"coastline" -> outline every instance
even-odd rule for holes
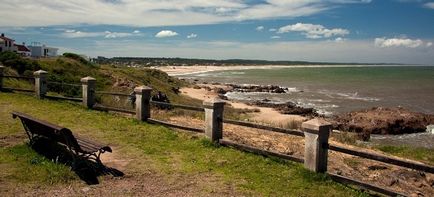
[[[179,76],[197,74],[218,71],[229,71],[255,69],[266,69],[287,68],[329,68],[338,67],[336,68],[343,67],[366,67],[387,66],[385,65],[260,65],[248,66],[242,65],[220,66],[207,66],[195,65],[193,66],[167,66],[151,67],[151,68],[160,70],[167,73],[170,76],[178,77]],[[401,66],[399,65],[387,65],[390,66]],[[405,65],[400,65],[403,66]]]

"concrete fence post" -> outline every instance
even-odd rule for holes
[[[150,111],[151,113],[150,107],[150,103],[152,88],[145,86],[138,86],[140,87],[136,87],[134,90],[136,97],[135,105],[136,111],[136,119],[140,120],[141,121],[146,121],[149,117],[150,119]]]
[[[305,137],[305,143],[304,164],[305,168],[315,172],[319,172],[322,173],[327,171],[328,151],[328,140],[331,129],[331,124],[323,120],[317,119],[313,119],[302,123],[302,129],[304,133]]]
[[[2,66],[1,62],[0,65],[0,92],[2,90],[3,86],[3,80],[4,70],[4,66]]]
[[[33,73],[35,78],[35,93],[37,98],[41,99],[46,95],[47,91],[47,72],[43,70],[38,70]]]
[[[96,79],[89,76],[87,77],[81,78],[82,88],[82,97],[83,101],[82,103],[85,107],[90,108],[91,108],[94,106],[95,102],[95,95],[96,83]]]
[[[214,142],[218,142],[223,136],[223,116],[224,106],[225,102],[221,100],[217,99],[218,100],[203,101],[203,105],[205,109],[205,135]]]

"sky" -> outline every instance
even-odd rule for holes
[[[46,0],[0,0],[0,31],[17,42],[29,44],[36,42],[59,48],[61,52],[73,52],[94,57],[98,56],[113,57],[172,57],[218,59],[250,59],[336,62],[399,63],[434,65],[434,0],[211,0],[64,0],[60,1]]]

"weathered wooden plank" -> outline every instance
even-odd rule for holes
[[[291,130],[282,128],[274,127],[263,125],[242,121],[233,120],[227,119],[223,119],[223,122],[226,123],[231,124],[248,127],[252,128],[261,129],[266,131],[270,131],[275,132],[287,134],[304,137],[304,133],[300,131],[295,130]]]
[[[358,156],[364,158],[378,161],[395,165],[403,167],[411,168],[411,169],[423,171],[425,172],[434,173],[434,167],[432,166],[417,163],[398,159],[390,157],[383,155],[376,154],[359,151],[346,148],[334,145],[329,145],[327,149],[331,150],[351,155]]]
[[[58,100],[65,100],[78,102],[82,102],[82,98],[65,97],[61,96],[55,96],[45,95],[44,97],[46,98]]]
[[[174,128],[178,128],[179,129],[191,131],[195,132],[204,133],[205,131],[204,129],[196,128],[185,126],[175,124],[159,120],[149,118],[146,120],[150,123],[159,124],[170,127]]]
[[[96,90],[95,94],[105,95],[120,96],[124,96],[128,97],[132,95],[131,94],[121,93],[113,92],[97,91]]]
[[[265,156],[273,156],[292,161],[302,163],[304,162],[304,159],[293,156],[275,152],[271,151],[264,150],[260,149],[250,146],[242,144],[238,144],[234,142],[228,140],[220,139],[219,142],[222,145],[233,147],[247,152],[251,152],[257,154]]]
[[[132,114],[134,115],[136,112],[135,110],[131,110],[118,108],[105,106],[98,104],[97,104],[93,106],[93,109],[105,111],[113,111],[125,113]]]
[[[203,112],[204,112],[204,108],[202,107],[191,106],[178,104],[175,104],[163,102],[154,101],[150,101],[151,104],[157,105],[161,105],[170,107],[183,109],[188,110]]]
[[[356,185],[356,186],[379,193],[389,196],[408,196],[394,191],[379,187],[366,183],[356,180],[342,176],[335,174],[327,173],[333,181],[335,181],[344,184]]]
[[[26,89],[16,88],[7,87],[3,87],[2,90],[11,92],[13,91],[28,92],[35,92],[35,90]]]

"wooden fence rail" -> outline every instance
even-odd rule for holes
[[[150,103],[156,105],[165,106],[170,107],[183,109],[187,110],[203,112],[205,111],[203,107],[189,106],[187,105],[175,104],[163,102],[153,101],[151,99]]]
[[[342,147],[334,145],[329,145],[327,149],[343,153],[368,159],[378,161],[395,165],[421,171],[432,173],[434,173],[434,167],[432,166],[417,163],[398,159],[390,157],[383,155],[376,154],[359,151]]]
[[[124,96],[128,97],[132,96],[131,94],[123,93],[112,92],[100,91],[96,91],[95,94],[105,95],[120,96]]]
[[[379,193],[389,196],[401,196],[403,197],[408,195],[403,194],[384,188],[379,187],[374,185],[363,182],[349,178],[340,175],[329,173],[326,174],[333,180],[340,183],[350,185],[355,185],[361,188],[373,191]]]
[[[52,82],[48,81],[47,84],[57,85],[66,86],[80,87],[81,89],[82,85],[80,84],[73,84],[69,83],[57,82]]]
[[[22,79],[28,79],[26,80],[30,79],[34,79],[34,77],[22,76],[18,76],[6,75],[1,76],[7,78]]]
[[[155,119],[148,118],[147,122],[151,123],[158,124],[174,128],[190,131],[201,133],[204,133],[205,131],[204,129],[196,128],[180,125],[175,124],[159,120]]]
[[[265,150],[256,148],[248,145],[242,144],[240,144],[227,140],[222,139],[218,141],[221,145],[233,147],[244,151],[253,153],[265,156],[273,156],[284,159],[300,163],[304,163],[304,159],[302,158],[297,157],[289,155],[276,152],[270,151]]]
[[[135,113],[136,115],[136,111],[132,110],[125,109],[112,107],[106,106],[99,104],[95,104],[93,107],[93,109],[105,111],[113,111],[125,113],[134,115]]]
[[[60,96],[56,96],[46,95],[43,97],[55,100],[65,100],[77,102],[82,102],[82,98],[66,97]]]
[[[16,88],[6,87],[2,87],[1,90],[5,91],[14,92],[12,91],[27,92],[35,92],[35,90],[27,89]]]
[[[235,125],[248,127],[257,129],[261,129],[266,131],[270,131],[287,134],[303,137],[304,137],[304,133],[300,131],[287,129],[262,125],[249,122],[226,119],[223,119],[223,123],[226,123]]]

